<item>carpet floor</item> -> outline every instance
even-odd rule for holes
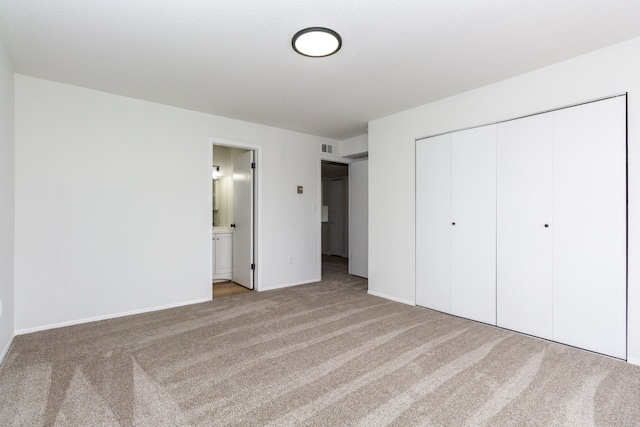
[[[640,367],[613,359],[425,309],[413,307],[367,295],[367,280],[345,274],[340,268],[328,266],[319,283],[272,291],[242,293],[200,304],[18,336],[0,369],[0,426],[428,426],[617,426],[640,425]]]

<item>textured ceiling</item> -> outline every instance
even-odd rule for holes
[[[432,0],[272,0],[268,1],[248,0],[1,0],[0,5],[0,36],[17,73],[253,122],[341,140],[365,133],[368,121],[501,80],[640,35],[640,0]],[[291,48],[291,36],[299,30],[311,26],[327,26],[342,34],[343,47],[336,55],[326,58],[310,58],[297,55]]]

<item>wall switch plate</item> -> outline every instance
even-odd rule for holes
[[[303,194],[303,186],[297,186],[297,193],[299,194]]]

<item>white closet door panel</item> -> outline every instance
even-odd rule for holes
[[[552,339],[552,230],[544,225],[551,225],[552,211],[552,114],[548,113],[502,123],[497,126],[497,325],[503,327],[548,339]]]
[[[348,240],[349,248],[349,258],[348,262],[349,274],[360,276],[366,278],[368,277],[368,164],[368,160],[362,160],[350,164],[348,173],[349,193],[349,202],[348,211],[349,219],[348,228],[349,236]]]
[[[416,304],[422,306],[449,313],[451,309],[451,196],[451,134],[420,140],[416,144]]]
[[[492,125],[459,132],[452,134],[452,224],[452,247],[451,268],[451,313],[456,315],[495,325],[496,318],[496,126]]]
[[[554,340],[620,358],[626,357],[626,97],[619,97],[554,112],[553,173],[553,192],[554,218],[551,225],[554,229],[553,246],[554,259],[553,270],[553,334]]]

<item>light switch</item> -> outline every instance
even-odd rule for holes
[[[297,193],[299,194],[303,194],[303,186],[297,186]]]

